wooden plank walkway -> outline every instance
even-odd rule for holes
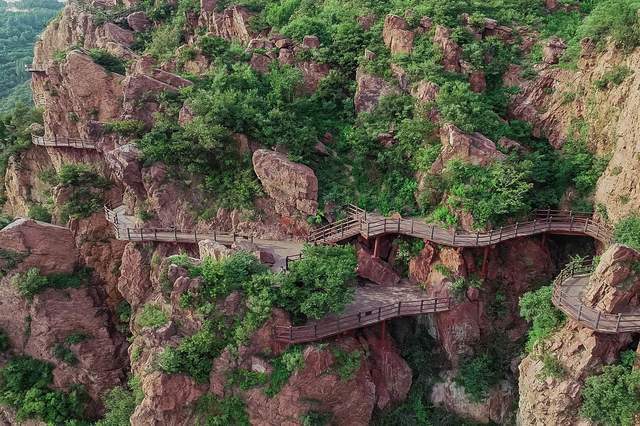
[[[60,138],[56,137],[52,138],[45,138],[44,136],[40,136],[32,135],[32,143],[37,146],[54,147],[65,147],[81,149],[97,149],[96,145],[97,144],[93,141],[77,138],[70,138],[64,137]]]

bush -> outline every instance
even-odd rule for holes
[[[629,75],[633,74],[633,71],[629,67],[625,66],[616,66],[611,70],[606,72],[601,79],[596,80],[595,85],[600,90],[605,90],[621,84]]]
[[[123,75],[127,74],[126,73],[126,68],[123,60],[113,55],[104,49],[94,48],[89,51],[89,55],[93,60],[97,64],[105,68],[107,71]]]
[[[541,372],[541,377],[544,379],[551,377],[559,379],[563,378],[566,374],[566,371],[564,367],[557,357],[552,354],[544,353],[541,358],[543,365]]]
[[[282,276],[276,299],[276,304],[292,313],[297,319],[306,318],[319,319],[330,313],[340,313],[348,303],[352,300],[355,290],[353,286],[356,276],[355,272],[357,264],[354,248],[349,246],[308,246],[303,249],[303,258],[291,265],[289,273]]]
[[[53,365],[33,358],[23,356],[9,360],[0,371],[0,401],[13,407],[17,410],[17,417],[20,422],[30,418],[39,419],[49,424],[67,424],[64,422],[83,421],[88,397],[81,387],[72,387],[69,393],[50,389],[49,385],[53,382]]]
[[[634,424],[634,418],[640,411],[640,371],[633,370],[633,361],[636,355],[629,351],[630,357],[625,352],[619,365],[604,366],[600,375],[588,377],[582,390],[582,403],[580,414],[596,423],[609,426],[619,425],[630,426]]]
[[[44,276],[40,275],[39,269],[35,268],[31,268],[25,272],[17,275],[12,278],[12,284],[16,286],[20,294],[28,300],[32,300],[34,295],[39,293],[49,288],[59,289],[70,288],[76,288],[88,283],[90,276],[90,271],[85,269],[76,272],[72,274],[61,273]]]
[[[340,348],[334,348],[332,352],[335,360],[333,367],[342,381],[347,381],[353,378],[360,368],[362,359],[362,352],[358,350],[347,352]]]
[[[403,276],[407,276],[409,269],[409,263],[411,259],[419,255],[424,246],[424,241],[415,239],[409,240],[403,240],[398,241],[396,255],[394,261],[394,266],[401,272]]]
[[[291,375],[298,369],[304,367],[304,360],[301,346],[292,346],[280,356],[272,361],[273,371],[270,376],[268,383],[264,391],[265,395],[271,398],[278,394],[282,388],[288,381]]]
[[[96,422],[96,426],[125,426],[130,424],[130,418],[134,411],[136,406],[140,403],[144,396],[140,391],[136,389],[136,380],[132,379],[127,387],[118,386],[110,390],[104,399],[104,403],[106,411],[103,419]]]
[[[196,404],[195,410],[199,420],[198,424],[205,424],[208,426],[250,426],[249,418],[246,409],[245,403],[238,396],[228,396],[222,399],[216,398],[214,395],[207,393],[200,398]]]
[[[0,353],[4,353],[10,349],[10,342],[8,334],[2,329],[0,329]]]
[[[632,215],[621,220],[615,225],[614,232],[614,238],[617,243],[623,244],[640,251],[640,216],[636,215]]]
[[[496,359],[491,357],[487,352],[466,360],[461,364],[460,369],[454,380],[459,385],[463,387],[471,402],[480,402],[486,399],[490,390],[502,380],[503,376],[502,367],[498,364]]]
[[[103,130],[107,133],[115,133],[122,136],[137,137],[141,136],[144,132],[144,122],[137,120],[119,120],[103,124]]]
[[[51,212],[44,206],[40,204],[32,204],[29,208],[28,217],[35,220],[43,222],[51,223],[52,217]]]
[[[553,286],[545,286],[535,291],[527,292],[519,300],[520,316],[531,323],[531,327],[528,334],[528,339],[525,347],[528,352],[532,351],[536,345],[543,341],[548,337],[564,323],[565,317],[563,313],[554,307],[552,300]]]
[[[85,165],[75,164],[66,164],[61,167],[58,175],[58,179],[61,186],[69,190],[69,198],[67,202],[63,204],[60,214],[62,221],[66,222],[70,218],[84,218],[88,217],[94,213],[102,210],[104,206],[104,191],[110,187],[109,181]]]
[[[142,311],[138,315],[136,319],[136,324],[140,327],[147,327],[156,329],[162,326],[168,322],[168,318],[167,315],[162,308],[156,305],[148,304],[144,305]]]

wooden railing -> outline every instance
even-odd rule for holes
[[[412,236],[444,245],[456,247],[481,247],[496,244],[509,239],[543,233],[553,233],[587,235],[607,244],[612,240],[612,232],[609,226],[592,218],[589,214],[555,210],[537,210],[533,216],[532,220],[521,222],[484,232],[478,232],[474,233],[443,228],[434,224],[428,224],[420,220],[410,219],[381,217],[366,213],[350,216],[330,226],[318,229],[310,236],[309,241],[316,242],[334,243],[361,234],[367,238],[379,235],[392,233]]]
[[[203,240],[212,240],[227,245],[241,241],[254,241],[253,236],[244,235],[236,233],[230,233],[214,231],[199,232],[196,230],[182,230],[175,228],[149,228],[130,226],[119,219],[117,211],[105,205],[104,210],[106,219],[111,223],[117,240],[134,241],[152,241],[182,243],[197,243]]]
[[[429,299],[403,301],[383,306],[366,309],[354,314],[319,321],[313,324],[300,326],[276,326],[274,330],[275,336],[278,341],[289,343],[298,343],[314,341],[391,319],[400,317],[443,312],[450,310],[453,302],[451,298],[427,298]]]
[[[44,136],[40,136],[32,135],[32,142],[34,145],[50,147],[66,147],[82,149],[97,149],[95,141],[86,140],[78,138],[57,137],[51,138],[45,138]]]
[[[581,299],[582,292],[587,286],[595,266],[591,260],[587,260],[579,264],[572,264],[563,269],[554,282],[553,303],[568,316],[591,330],[603,333],[613,333],[640,332],[640,314],[628,313],[613,314],[604,312],[585,305]]]
[[[316,229],[309,235],[308,240],[310,242],[324,241],[331,236],[339,236],[343,239],[356,235],[361,231],[361,222],[367,218],[367,212],[364,210],[352,204],[350,204],[346,207],[347,217]]]

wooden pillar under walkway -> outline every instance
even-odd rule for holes
[[[379,259],[380,257],[380,252],[382,244],[381,245],[381,240],[382,236],[377,236],[375,237],[374,238],[374,242],[373,257]]]
[[[490,251],[491,247],[489,246],[485,246],[487,247],[484,247],[483,259],[481,275],[481,278],[486,279],[488,274],[488,258]]]

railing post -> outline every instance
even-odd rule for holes
[[[414,221],[415,220],[411,219],[411,232],[412,236],[414,232]]]
[[[431,241],[433,241],[434,237],[434,235],[435,225],[432,225],[431,228]]]
[[[533,232],[535,235],[536,229],[536,223],[537,219],[534,219],[533,222]]]
[[[198,242],[197,237],[197,231],[198,230],[194,229],[194,238],[196,243]]]
[[[158,241],[156,240],[158,240],[157,235],[157,228],[154,228],[154,240]]]
[[[598,311],[597,319],[596,322],[595,327],[596,331],[597,331],[601,317],[601,311]]]
[[[574,221],[574,217],[571,213],[570,211],[570,220],[571,218],[570,223],[570,232],[572,232],[573,228]]]
[[[378,310],[378,321],[382,320],[381,319],[381,307],[379,307]]]
[[[397,232],[399,235],[400,231],[401,223],[401,219],[399,218],[398,217],[397,224]]]
[[[515,227],[515,236],[516,238],[518,234],[519,222],[516,222]]]
[[[176,242],[178,241],[177,236],[177,228],[174,228],[174,237]]]
[[[439,297],[436,297],[434,303],[434,307],[433,311],[436,312],[437,312],[438,298]]]
[[[398,304],[398,308],[397,315],[400,316],[401,312],[401,301],[399,301]]]
[[[618,313],[616,324],[616,330],[615,330],[617,334],[619,331],[619,327],[621,319],[622,314],[620,313]]]
[[[358,320],[358,324],[362,323],[361,322],[361,312],[358,312],[357,316]]]
[[[370,222],[367,222],[367,237],[369,237],[370,233]]]
[[[455,245],[456,233],[456,229],[454,229],[453,234],[453,239],[452,244]]]
[[[386,233],[387,229],[386,224],[387,226],[387,220],[388,219],[384,218],[383,223],[383,233]]]
[[[588,226],[590,218],[587,218],[585,222],[585,224],[583,232],[584,233],[586,234],[588,230]]]
[[[499,242],[501,242],[503,237],[503,226],[501,226],[500,229],[499,238]]]
[[[340,322],[340,318],[339,316],[336,320],[336,325],[338,333],[339,332],[341,331]]]
[[[421,314],[423,312],[424,304],[424,300],[425,299],[421,300],[420,311]]]
[[[291,326],[289,326],[289,340],[292,341],[293,341],[293,327]]]
[[[476,236],[476,240],[475,245],[478,246],[479,244],[479,231],[477,231]]]
[[[214,241],[217,241],[217,233],[215,229],[214,232]]]
[[[127,229],[127,232],[128,240],[131,240],[130,229],[129,227],[125,228]]]

